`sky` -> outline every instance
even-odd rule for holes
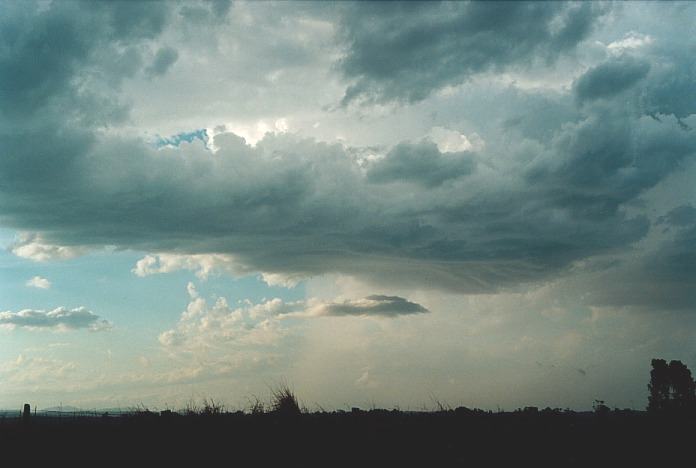
[[[418,410],[445,404],[490,409],[530,406],[589,409],[596,398],[613,407],[645,408],[651,358],[677,359],[696,367],[696,8],[695,3],[524,3],[176,2],[4,1],[0,3],[0,408],[17,408],[26,402],[39,406],[178,408],[207,397],[239,410],[287,381],[307,408],[385,407]]]

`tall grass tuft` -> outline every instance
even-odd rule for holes
[[[281,383],[275,388],[271,390],[271,408],[273,413],[286,416],[293,416],[300,415],[302,412],[296,396],[287,383]]]
[[[260,415],[266,413],[266,408],[264,404],[257,396],[253,396],[250,400],[249,409],[249,413],[253,415]]]
[[[203,398],[203,406],[199,413],[200,415],[209,416],[215,416],[223,414],[225,412],[225,408],[223,404],[218,401],[216,401],[212,398]]]
[[[222,403],[211,398],[203,398],[202,404],[198,404],[192,397],[186,404],[183,410],[183,414],[190,416],[215,416],[225,414],[225,408]]]

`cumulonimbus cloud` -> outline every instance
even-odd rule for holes
[[[64,258],[107,245],[153,253],[134,268],[141,276],[186,267],[203,276],[216,267],[234,274],[263,273],[270,281],[287,284],[302,278],[331,273],[352,275],[378,284],[479,293],[546,281],[564,274],[577,262],[598,255],[627,251],[650,231],[650,214],[640,208],[640,197],[693,160],[696,153],[696,101],[681,98],[692,91],[694,55],[650,48],[630,49],[636,59],[613,57],[576,78],[576,87],[557,99],[545,99],[540,114],[523,116],[524,130],[509,146],[491,144],[453,153],[442,151],[429,140],[412,139],[383,148],[367,163],[356,156],[360,149],[291,134],[267,134],[253,146],[231,132],[160,147],[139,135],[117,130],[129,111],[120,96],[123,81],[145,71],[144,57],[126,55],[126,50],[153,50],[173,7],[155,2],[140,5],[136,23],[127,23],[129,4],[101,4],[82,10],[69,2],[53,2],[41,15],[25,17],[25,11],[10,4],[0,22],[27,26],[8,28],[15,36],[0,62],[0,89],[0,127],[4,157],[0,161],[0,216],[3,226],[32,233],[12,248],[17,255],[40,260]],[[373,16],[373,22],[346,24],[350,48],[341,69],[345,75],[395,93],[378,99],[414,100],[481,71],[517,66],[529,57],[549,61],[579,45],[604,7],[591,4],[513,4],[497,21],[488,21],[499,6],[440,4],[426,11],[437,19],[431,36],[407,35],[428,23],[412,11],[426,9],[424,5],[364,6],[385,9],[385,16]],[[404,60],[377,70],[368,51],[383,31],[398,27],[392,46],[401,49],[411,36],[415,48],[401,51]],[[105,70],[115,56],[124,62],[108,83],[93,82],[94,70]],[[63,48],[35,62],[31,48],[40,40]],[[435,51],[435,65],[414,71],[413,53]],[[443,60],[457,54],[488,50],[493,51],[468,64]],[[615,77],[612,89],[596,90],[599,75]],[[680,252],[694,246],[689,238],[678,238],[671,247]],[[503,141],[507,127],[494,133]],[[64,22],[64,28],[50,28],[52,22]],[[572,98],[580,91],[585,106]],[[478,48],[461,48],[473,40]],[[442,69],[442,63],[452,63],[453,70]]]

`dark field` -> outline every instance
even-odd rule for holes
[[[78,465],[161,466],[167,464],[197,466],[487,466],[552,466],[556,467],[625,466],[694,466],[693,451],[696,422],[693,418],[656,416],[636,411],[610,411],[603,414],[531,409],[504,413],[459,409],[426,413],[379,410],[286,415],[270,412],[261,414],[233,413],[179,415],[174,413],[141,412],[123,416],[77,417],[57,418],[38,415],[24,422],[19,417],[0,421],[0,448],[4,460],[19,458],[18,462],[3,466],[37,466],[42,463]]]

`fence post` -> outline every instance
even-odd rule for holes
[[[23,408],[22,419],[23,423],[29,423],[30,420],[31,412],[30,404],[24,404]]]

